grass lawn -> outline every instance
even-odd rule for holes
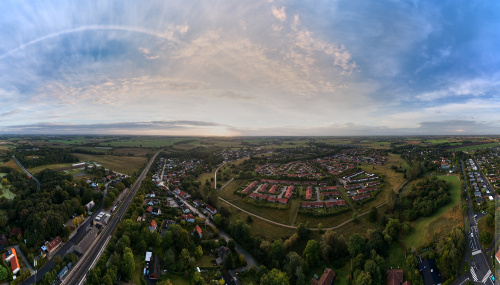
[[[4,197],[10,200],[15,199],[13,198],[17,195],[10,191],[10,186],[5,186],[5,187],[0,185],[0,198]]]
[[[283,227],[280,227],[262,220],[252,216],[252,223],[248,224],[251,226],[253,235],[262,237],[267,240],[272,241],[278,239],[282,239],[287,238],[297,231],[297,230]],[[233,214],[230,221],[235,222],[240,219],[245,221],[249,215],[234,208],[230,208]]]
[[[106,168],[123,174],[130,175],[139,170],[142,169],[147,162],[147,157],[132,157],[124,156],[102,155],[92,155],[86,154],[74,153],[80,160],[85,161],[92,161],[101,164]]]
[[[460,184],[457,176],[436,176],[440,179],[445,180],[451,183],[450,191],[451,197],[450,203],[439,209],[430,217],[419,218],[415,223],[411,232],[403,241],[404,245],[408,248],[414,247],[417,248],[424,245],[431,240],[434,234],[438,234],[444,237],[450,232],[453,227],[458,226],[463,226],[462,208],[460,194]]]
[[[397,268],[402,266],[406,263],[405,254],[403,250],[401,245],[395,242],[393,242],[389,247],[388,253],[388,257],[386,258],[386,262],[387,268]]]
[[[211,181],[211,178],[214,178],[214,172],[203,172],[198,176],[197,180],[201,182],[199,189],[201,191],[205,185],[207,178],[210,183],[211,187],[214,188],[214,182]],[[222,185],[226,183],[225,182],[219,181]],[[220,179],[220,176],[219,177]]]
[[[197,260],[196,261],[196,265],[199,266],[204,267],[208,267],[213,266],[213,263],[210,261],[216,258],[215,257],[210,255],[203,255],[202,257]],[[210,253],[209,251],[208,253]]]

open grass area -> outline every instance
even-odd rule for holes
[[[167,137],[131,137],[129,138],[120,138],[122,139],[104,141],[99,144],[100,146],[119,147],[159,147],[172,145],[177,142],[180,142],[190,140],[198,140],[197,138]]]
[[[135,172],[143,168],[147,161],[147,157],[132,157],[124,156],[102,155],[95,155],[83,154],[75,153],[74,155],[78,157],[80,160],[88,162],[89,161],[98,163],[103,165],[105,168],[122,173],[127,175],[131,175]]]
[[[45,169],[49,169],[58,170],[60,169],[72,167],[72,164],[74,163],[64,163],[60,164],[55,164],[45,165],[27,169],[30,173],[35,174],[40,172]]]
[[[287,238],[293,234],[297,230],[283,227],[279,227],[275,225],[259,219],[252,216],[252,221],[249,225],[251,226],[252,230],[252,234],[256,236],[260,236],[265,239],[271,241],[278,239],[283,239]],[[234,208],[230,208],[233,214],[230,221],[235,222],[240,219],[246,221],[249,215],[245,213]]]
[[[8,162],[1,164],[0,165],[3,166],[12,168],[20,172],[22,172],[22,170],[21,169],[13,159],[10,159]]]
[[[16,195],[16,194],[10,191],[10,186],[4,186],[0,185],[0,198],[5,197],[6,199],[13,200]]]
[[[401,245],[395,242],[394,242],[390,244],[388,251],[388,257],[386,258],[386,262],[387,268],[397,268],[402,266],[406,263],[405,254],[403,250]]]
[[[460,191],[460,183],[457,176],[449,176],[436,176],[440,179],[445,180],[451,183],[450,191],[451,199],[450,203],[439,209],[430,217],[419,218],[414,224],[413,229],[403,241],[404,245],[408,248],[414,247],[417,248],[424,245],[430,241],[435,234],[442,236],[446,236],[454,226],[463,226],[463,221]]]

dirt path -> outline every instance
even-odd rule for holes
[[[276,222],[265,218],[250,212],[246,211],[239,207],[220,197],[219,198],[220,200],[233,207],[247,214],[257,218],[275,225],[282,226],[282,227],[294,229],[298,227],[292,226]],[[336,226],[327,228],[323,228],[322,230],[337,229],[343,226],[349,222],[353,221],[352,217],[351,219],[347,220],[344,222]],[[387,202],[380,203],[382,204],[377,205],[377,209],[378,208],[382,206]],[[359,217],[363,216],[369,213],[369,211],[359,215]],[[310,228],[310,230],[318,230],[318,228]]]

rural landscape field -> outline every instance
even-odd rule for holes
[[[430,261],[441,282],[450,283],[473,278],[472,272],[482,274],[474,266],[495,267],[497,207],[500,174],[497,169],[500,138],[496,136],[458,137],[263,137],[258,138],[113,136],[2,136],[1,211],[5,236],[18,226],[27,242],[18,244],[21,252],[42,261],[36,264],[22,264],[17,280],[30,280],[30,266],[46,272],[38,281],[43,284],[66,279],[54,276],[70,270],[69,266],[83,264],[93,248],[88,248],[87,234],[77,238],[81,226],[93,228],[89,222],[109,228],[109,221],[101,222],[102,215],[115,219],[121,202],[129,196],[127,190],[137,178],[143,180],[128,207],[124,206],[122,222],[112,231],[97,236],[108,237],[104,252],[96,253],[100,261],[85,274],[88,283],[97,282],[99,273],[114,279],[114,272],[122,272],[136,285],[146,279],[175,284],[210,283],[214,275],[226,282],[234,277],[242,284],[266,283],[266,278],[275,278],[295,284],[303,284],[335,271],[335,284],[363,284],[365,277],[373,284],[381,284],[394,268],[402,269],[404,279],[416,284],[427,284],[425,269],[418,269],[425,260]],[[63,247],[42,257],[35,248],[42,241],[29,230],[30,219],[16,220],[18,208],[31,198],[25,194],[36,190],[39,181],[43,192],[55,193],[48,205],[79,203],[71,218],[62,212],[58,214],[71,228],[54,229],[65,243],[77,245],[73,250]],[[117,267],[107,267],[105,261],[115,255]],[[126,258],[130,258],[130,273],[123,272]],[[156,264],[145,276],[142,268],[148,268],[152,261]],[[19,237],[7,239],[8,244],[17,244]],[[144,261],[145,255],[153,259]]]

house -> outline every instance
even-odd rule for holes
[[[370,197],[370,194],[369,193],[365,193],[365,194],[354,196],[351,198],[355,201],[359,201]]]
[[[213,207],[211,205],[207,205],[206,208],[212,215],[217,214],[217,210]]]
[[[188,206],[186,205],[185,204],[182,208],[183,213],[185,214],[190,213],[190,210]]]
[[[14,228],[10,230],[10,234],[8,235],[12,238],[13,237],[18,237],[19,235],[23,236],[21,228]]]
[[[423,277],[424,285],[442,285],[441,276],[436,266],[436,264],[435,260],[431,259],[429,260],[425,260],[418,264],[418,269],[420,273],[421,273]]]
[[[229,254],[231,254],[231,250],[227,247],[226,246],[222,246],[217,248],[216,249],[216,250],[218,254],[218,258],[216,258],[216,262],[218,265],[222,264],[225,256]]]
[[[291,185],[289,186],[288,186],[285,194],[285,198],[289,199],[293,195],[293,191],[294,187],[295,186]]]
[[[336,206],[344,206],[346,205],[344,200],[334,200],[336,201],[331,201],[325,202],[327,208],[333,207]]]
[[[45,245],[46,248],[49,254],[50,253],[52,252],[56,249],[62,244],[62,241],[60,237],[58,236],[53,240]]]
[[[193,202],[193,204],[197,207],[199,207],[203,205],[203,201],[199,200],[200,199],[195,199]]]
[[[88,210],[86,211],[90,211],[95,205],[94,201],[91,201],[85,205],[85,208]]]
[[[333,284],[333,279],[334,279],[336,275],[334,271],[332,269],[328,268],[327,267],[324,271],[324,272],[320,278],[319,279],[313,278],[310,283],[312,285],[329,285]]]
[[[154,215],[160,215],[161,213],[161,209],[160,209],[156,207],[153,207],[151,213]]]
[[[199,237],[202,238],[203,236],[203,232],[201,228],[200,228],[197,224],[193,230],[193,233],[198,233]]]
[[[185,221],[189,223],[193,223],[194,221],[194,216],[191,214],[186,215],[182,214],[180,217],[180,220]]]
[[[152,206],[148,206],[146,210],[146,212],[151,213],[153,209],[153,207]]]
[[[274,194],[275,193],[277,188],[278,188],[278,185],[274,185],[270,188],[269,192],[270,194]]]
[[[496,252],[495,257],[496,259],[499,264],[500,264],[500,249]]]
[[[401,285],[403,282],[403,269],[388,269],[387,272],[387,285]]]
[[[306,192],[305,199],[308,200],[312,199],[312,187],[310,186],[308,186],[306,190]]]
[[[149,229],[152,231],[155,231],[157,228],[157,223],[154,221],[156,220],[152,220],[149,225]]]
[[[9,263],[10,263],[13,274],[17,274],[20,270],[19,263],[17,258],[17,254],[15,248],[11,247],[13,248],[8,249],[3,255],[3,260]]]

